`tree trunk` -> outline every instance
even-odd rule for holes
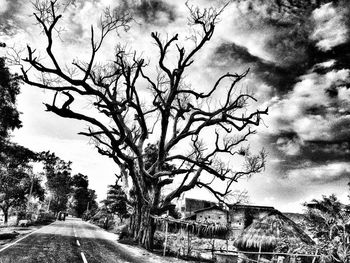
[[[8,222],[8,209],[3,209],[4,219],[4,224],[7,224]]]
[[[130,229],[133,236],[134,240],[144,247],[149,250],[153,250],[153,242],[155,230],[155,222],[153,218],[151,216],[151,207],[150,207],[146,205],[140,205],[142,206],[137,205],[137,209],[135,209],[135,212],[131,219],[131,222]]]

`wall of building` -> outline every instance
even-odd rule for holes
[[[189,198],[185,198],[185,204],[183,209],[182,207],[179,211],[184,212],[186,218],[187,217],[191,215],[196,211],[204,208],[208,208],[216,204],[217,203],[209,201],[203,200],[193,199]]]
[[[228,212],[217,209],[213,209],[209,210],[206,210],[197,212],[196,215],[196,221],[199,222],[218,223],[225,225],[227,224],[227,213]]]

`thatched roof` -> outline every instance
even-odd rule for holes
[[[155,216],[152,215],[151,217],[154,218],[156,223],[158,223],[163,224],[167,222],[169,225],[176,226],[176,228],[180,229],[181,228],[192,233],[203,234],[222,234],[227,232],[228,231],[228,227],[226,224],[212,223],[197,222],[195,221],[180,219],[176,219],[170,216],[163,217]]]
[[[282,241],[286,240],[291,243],[304,244],[310,245],[314,244],[313,240],[290,219],[285,216],[280,212],[275,209],[262,219],[255,221],[248,227],[238,236],[234,242],[234,245],[238,248],[242,250],[258,250],[261,244],[262,251],[271,251]]]

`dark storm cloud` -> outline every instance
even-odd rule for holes
[[[263,48],[275,56],[276,62],[266,61],[250,54],[247,49],[225,44],[225,48],[221,47],[217,50],[222,53],[221,60],[226,54],[229,60],[251,66],[254,73],[264,82],[275,87],[278,91],[275,107],[270,110],[275,112],[273,130],[263,138],[269,150],[271,158],[277,160],[273,170],[280,176],[287,178],[293,176],[307,179],[311,183],[327,184],[350,179],[350,90],[349,70],[350,60],[350,40],[348,36],[350,31],[349,14],[349,7],[347,1],[337,1],[324,3],[318,0],[319,5],[310,7],[295,13],[296,19],[284,14],[277,15],[279,11],[263,12],[253,4],[250,8],[255,12],[248,15],[253,29],[268,30],[265,32],[273,32]]]
[[[305,71],[305,68],[300,66],[299,64],[292,64],[280,66],[273,62],[267,61],[251,54],[248,49],[242,46],[239,46],[233,43],[222,43],[216,50],[213,56],[213,62],[212,66],[216,67],[216,60],[221,66],[224,60],[226,65],[243,65],[251,68],[251,72],[267,84],[272,86],[281,92],[285,92],[291,89],[296,82],[297,81],[297,77]]]
[[[342,5],[345,1],[340,1],[336,4],[315,0],[313,5],[308,1],[301,1],[299,7],[294,0],[295,8],[287,8],[286,3],[291,5],[291,1],[284,0],[276,1],[246,1],[235,1],[243,14],[235,20],[249,39],[249,33],[264,32],[263,50],[269,55],[264,58],[255,50],[251,53],[249,48],[237,44],[234,39],[230,42],[226,41],[219,46],[212,57],[210,66],[215,68],[226,67],[237,65],[251,68],[250,78],[259,79],[262,83],[273,87],[276,95],[271,111],[274,120],[272,130],[262,138],[270,156],[275,162],[271,164],[274,175],[287,181],[294,177],[300,180],[319,185],[336,182],[349,178],[350,170],[350,95],[349,88],[350,84],[348,71],[350,63],[350,43],[344,34],[349,28],[348,6]],[[277,2],[283,4],[278,7]],[[245,6],[241,3],[250,3]]]
[[[10,1],[6,1],[5,7],[0,7],[2,9],[6,8],[5,11],[1,10],[0,11],[0,35],[6,35],[10,36],[16,34],[20,26],[20,20],[18,16],[21,10],[21,4],[20,0],[12,0]]]
[[[268,148],[272,158],[277,158],[284,161],[280,166],[281,171],[287,171],[287,170],[299,167],[301,163],[311,163],[320,165],[330,161],[350,161],[350,119],[344,119],[340,117],[338,121],[334,121],[327,132],[328,139],[319,138],[312,140],[303,140],[296,131],[293,130],[283,131],[263,137]]]
[[[287,187],[296,188],[295,186],[300,184],[321,185],[327,185],[338,184],[344,181],[347,183],[350,179],[350,164],[348,161],[350,158],[350,141],[306,141],[302,142],[296,133],[291,132],[287,132],[271,140],[271,137],[269,137],[271,143],[267,147],[269,151],[270,160],[276,160],[273,162],[269,162],[267,168],[269,172],[269,176],[278,180],[281,184],[287,183]],[[287,144],[293,144],[298,143],[298,154],[292,155],[287,155],[284,148],[293,147]]]
[[[136,22],[149,24],[164,25],[171,22],[175,21],[177,17],[176,11],[176,7],[172,5],[167,2],[160,0],[151,0],[129,1],[123,0],[119,7],[134,14]]]
[[[260,57],[252,55],[246,47],[227,42],[218,47],[215,54],[220,62],[225,61],[225,65],[239,64],[247,66],[251,68],[253,73],[260,79],[267,84],[274,87],[278,94],[284,94],[291,90],[297,81],[299,76],[305,73],[314,63],[315,53],[311,47],[311,41],[309,37],[312,27],[310,19],[311,10],[302,4],[297,15],[289,10],[283,1],[256,1],[245,0],[241,1],[234,1],[236,7],[240,15],[234,22],[239,28],[240,32],[253,34],[258,33],[265,32],[263,49],[273,58],[268,61]]]
[[[350,158],[350,140],[337,141],[306,141],[304,147],[303,145],[302,151],[303,159],[307,159],[316,163],[321,164],[327,161],[348,161]]]
[[[247,0],[238,0],[233,2],[241,14],[235,21],[235,26],[239,27],[241,32],[245,33],[249,32],[252,34],[266,31],[263,49],[274,59],[267,61],[257,56],[252,55],[246,47],[231,43],[226,42],[218,47],[214,56],[217,56],[220,66],[224,60],[226,65],[239,64],[251,67],[253,73],[264,82],[274,87],[278,95],[282,95],[292,90],[299,76],[306,74],[309,70],[317,64],[325,62],[331,59],[335,60],[334,65],[326,70],[339,69],[349,66],[350,60],[350,42],[340,43],[329,50],[321,49],[318,45],[318,39],[313,39],[312,35],[316,28],[325,26],[320,22],[327,23],[327,17],[322,21],[316,21],[313,16],[313,12],[325,3],[329,3],[331,1],[299,1],[281,0],[271,1],[261,0],[257,1]],[[340,10],[349,10],[344,1],[334,1],[334,7]],[[349,20],[348,11],[343,11],[341,22],[349,26]],[[314,72],[320,73],[326,69],[322,68],[314,68]],[[327,37],[322,31],[318,33],[318,38]],[[329,94],[336,94],[336,90],[329,88]]]

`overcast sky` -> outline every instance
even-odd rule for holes
[[[212,40],[202,51],[191,71],[193,86],[203,83],[213,83],[220,73],[237,72],[250,68],[250,73],[241,86],[253,92],[261,108],[269,106],[269,115],[264,118],[264,124],[259,127],[258,134],[250,142],[254,150],[264,146],[268,152],[267,168],[263,173],[246,180],[241,180],[234,188],[247,190],[252,204],[271,205],[283,211],[301,211],[303,202],[334,193],[344,202],[348,202],[348,189],[347,184],[350,180],[350,65],[350,10],[348,1],[302,1],[292,8],[287,0],[233,0],[223,13]],[[98,24],[99,15],[106,7],[131,10],[136,21],[128,32],[107,39],[100,60],[112,59],[115,44],[119,42],[126,44],[147,58],[155,57],[156,49],[150,33],[156,30],[164,35],[178,33],[182,42],[191,32],[187,25],[187,12],[184,1],[140,0],[75,0],[63,16],[62,25],[65,30],[57,40],[62,48],[54,49],[60,60],[70,62],[76,58],[84,58],[88,53],[91,24]],[[15,141],[35,151],[51,150],[63,159],[73,161],[73,172],[80,172],[89,176],[90,187],[96,190],[100,200],[104,198],[107,185],[114,182],[117,170],[113,162],[99,155],[87,139],[76,134],[87,126],[77,121],[63,119],[45,111],[44,102],[50,102],[52,98],[49,93],[24,85],[18,101],[23,127],[14,133]],[[0,0],[0,42],[6,42],[9,47],[16,45],[17,50],[28,44],[37,47],[45,47],[45,40],[35,24],[30,3],[24,0]],[[191,0],[190,5],[221,7],[225,1]],[[209,198],[207,193],[196,191],[190,197]]]

